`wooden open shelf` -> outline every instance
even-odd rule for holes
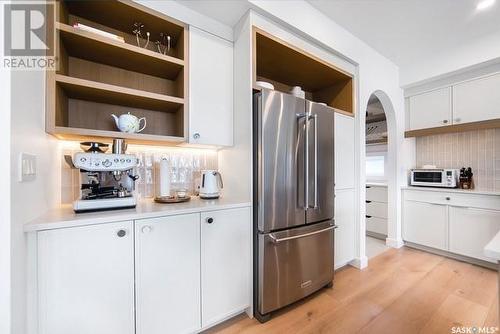
[[[497,119],[475,122],[460,124],[450,125],[439,127],[407,131],[405,133],[406,138],[414,137],[427,136],[441,134],[471,131],[496,128],[500,128],[500,118]]]
[[[105,103],[152,110],[168,112],[177,111],[179,107],[184,104],[184,100],[181,98],[174,97],[153,93],[96,82],[56,74],[56,82],[65,92],[67,97],[75,99]]]
[[[354,80],[352,75],[343,71],[331,64],[277,38],[254,26],[253,30],[254,46],[254,81],[266,81],[272,83],[276,90],[289,93],[293,86],[300,86],[305,92],[306,98],[315,102],[322,102],[342,113],[352,116],[354,115]],[[254,90],[258,88],[254,83]]]
[[[165,55],[146,49],[118,41],[60,23],[56,23],[56,27],[59,32],[60,39],[69,55],[74,57],[88,60],[154,76],[168,78],[175,78],[181,72],[184,67],[184,61],[176,58]]]
[[[105,140],[111,138],[121,138],[126,139],[129,143],[136,144],[178,144],[184,142],[184,138],[175,136],[163,136],[144,134],[131,134],[113,131],[98,130],[61,127],[56,127],[57,133],[56,137],[63,140],[76,140],[80,141],[87,140],[97,140],[95,141]]]
[[[61,139],[76,140],[87,140],[120,137],[139,144],[176,144],[184,142],[187,134],[188,92],[188,29],[185,24],[130,1],[113,0],[105,1],[58,0],[55,21],[49,24],[49,28],[54,29],[57,37],[56,44],[58,67],[56,72],[47,72],[47,94],[46,131]],[[140,118],[145,117],[148,124],[142,133],[130,134],[119,132],[110,114],[120,115],[128,112]],[[143,47],[147,41],[141,39],[139,48],[136,38],[132,33],[134,21],[144,23],[144,30],[151,33],[150,42],[147,48]],[[155,42],[162,32],[172,37],[172,47],[167,55],[157,52]],[[73,27],[73,23],[81,23],[124,38],[124,42],[92,32]]]

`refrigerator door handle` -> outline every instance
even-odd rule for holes
[[[310,206],[309,205],[309,125],[310,113],[307,113],[306,117],[305,118],[305,123],[304,148],[305,146],[304,154],[305,170],[304,184],[305,193],[304,195],[305,207],[306,212]]]
[[[307,211],[309,204],[309,184],[308,186],[309,181],[308,177],[309,171],[309,164],[308,155],[309,151],[308,146],[309,146],[308,137],[308,127],[309,113],[301,113],[296,115],[297,118],[298,123],[303,117],[305,122],[304,128],[305,126],[304,135],[304,172],[304,202],[303,209]]]
[[[318,124],[318,114],[313,114],[312,117],[314,121],[314,167],[315,165],[314,174],[314,204],[313,208],[316,209],[318,208],[318,128],[317,130]]]
[[[332,225],[328,227],[317,231],[307,233],[295,236],[288,237],[282,238],[276,238],[274,235],[270,234],[269,236],[272,240],[272,242],[276,244],[281,242],[288,241],[305,237],[314,235],[328,231],[338,228],[338,226],[336,225]]]

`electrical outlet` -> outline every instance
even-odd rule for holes
[[[19,172],[19,182],[25,182],[32,181],[36,179],[37,167],[37,159],[36,155],[29,154],[25,153],[20,153]]]

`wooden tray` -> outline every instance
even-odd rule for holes
[[[190,196],[182,197],[177,197],[171,196],[173,197],[167,196],[169,197],[155,197],[154,200],[155,202],[160,203],[180,203],[190,201],[191,197]]]

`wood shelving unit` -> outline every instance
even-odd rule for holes
[[[259,90],[254,81],[266,81],[272,83],[277,91],[289,93],[293,86],[300,86],[305,92],[306,98],[312,101],[325,103],[339,112],[354,117],[355,101],[354,79],[352,75],[323,60],[280,39],[273,36],[258,28],[253,27],[253,70],[254,90]]]
[[[47,94],[46,131],[61,139],[76,140],[99,140],[118,137],[128,139],[130,143],[151,144],[181,143],[185,141],[187,130],[188,73],[187,62],[188,30],[186,25],[131,1],[114,0],[110,1],[79,1],[59,0],[57,4],[56,19],[51,28],[55,29],[58,64],[57,71],[47,72]],[[136,134],[121,133],[117,128],[111,114],[121,115],[128,112],[147,119],[147,126],[143,132]],[[146,40],[140,39],[141,48],[137,44],[136,36],[132,34],[134,22],[140,22],[144,24],[143,32],[150,31],[150,41],[145,49]],[[171,48],[167,54],[158,53],[154,42],[159,39],[160,32],[171,36]],[[73,23],[80,23],[122,37],[124,42],[73,27]]]

